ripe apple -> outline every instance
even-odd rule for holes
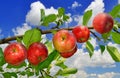
[[[14,42],[15,43],[11,43],[5,48],[4,53],[4,55],[5,61],[9,64],[17,66],[21,64],[23,61],[24,63],[24,59],[25,60],[27,55],[27,51],[25,47],[23,47],[25,46],[20,43]]]
[[[108,32],[112,30],[114,22],[113,18],[108,14],[106,13],[100,13],[96,15],[93,20],[93,26],[96,31],[101,34],[107,33]]]
[[[54,35],[52,41],[53,39],[53,44],[56,50],[58,50],[60,52],[67,52],[71,51],[75,48],[76,44],[76,39],[74,35],[70,32],[67,30],[61,30],[59,31]]]
[[[68,52],[61,52],[60,55],[65,58],[68,58],[74,55],[77,51],[77,45],[72,51]]]
[[[48,52],[47,48],[44,44],[37,42],[33,43],[32,43],[28,49],[27,56],[28,61],[33,65],[37,65],[41,62],[45,60],[48,56]]]
[[[90,33],[89,29],[85,26],[77,26],[73,28],[72,32],[75,36],[77,40],[77,42],[81,43],[85,42],[89,39],[90,35]]]

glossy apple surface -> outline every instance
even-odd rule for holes
[[[77,26],[73,28],[72,32],[75,36],[77,40],[77,42],[81,43],[85,42],[89,39],[90,35],[90,33],[89,29],[85,26]]]
[[[29,48],[28,47],[27,57],[28,61],[33,65],[37,65],[41,62],[45,60],[48,56],[48,52],[47,47],[43,44],[38,42],[34,42],[36,43],[31,44]]]
[[[23,61],[24,63],[24,59],[25,61],[27,54],[26,56],[27,52],[27,51],[25,47],[23,47],[25,46],[20,43],[15,42],[10,44],[5,48],[4,52],[4,56],[5,60],[8,64],[15,65],[15,66],[20,65]]]
[[[108,14],[106,13],[100,13],[96,15],[93,20],[93,26],[96,31],[101,34],[107,33],[108,32],[112,30],[114,22],[113,18]]]
[[[74,55],[77,51],[77,45],[72,51],[68,52],[61,52],[60,55],[65,58],[68,58]]]
[[[61,30],[59,31],[54,35],[52,41],[53,39],[53,44],[56,50],[58,50],[60,52],[66,52],[71,51],[75,48],[76,44],[76,39],[74,35],[70,32],[67,30]]]

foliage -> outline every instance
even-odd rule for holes
[[[2,74],[4,78],[11,78],[13,77],[18,78],[18,75],[24,76],[27,75],[27,77],[34,76],[41,78],[57,78],[57,76],[69,76],[69,75],[77,73],[77,69],[75,68],[68,67],[65,63],[66,60],[59,55],[58,51],[55,50],[52,44],[52,41],[51,41],[47,39],[44,43],[47,47],[49,52],[49,55],[47,59],[40,63],[37,66],[33,66],[26,61],[22,64],[19,66],[14,66],[10,65],[5,62],[2,48],[0,48],[0,74]],[[95,31],[93,35],[97,38],[101,39],[101,43],[102,41],[106,44],[99,45],[99,49],[101,50],[101,54],[103,54],[104,51],[107,50],[109,54],[110,54],[114,61],[119,62],[120,62],[120,54],[119,50],[115,47],[107,45],[107,42],[111,41],[119,45],[120,43],[120,31],[119,33],[120,28],[120,24],[115,18],[119,18],[120,14],[120,5],[116,5],[109,14],[114,18],[114,21],[115,21],[113,30],[107,33],[103,34],[99,36],[98,36],[94,34],[99,34],[97,33]],[[61,25],[62,26],[65,22],[67,22],[70,17],[69,16],[65,14],[65,9],[60,7],[59,9],[58,7],[58,14],[51,14],[46,16],[45,13],[45,12],[43,9],[39,10],[41,11],[41,18],[40,23],[41,21],[41,26],[49,27],[51,23],[57,24],[50,29],[53,29],[50,31],[54,33],[53,34],[57,32],[58,31],[54,29],[59,29]],[[22,41],[27,48],[31,45],[29,44],[31,44],[35,42],[41,42],[42,38],[41,39],[42,34],[41,29],[37,28],[33,28],[33,29],[26,31],[22,38],[18,38],[16,39],[17,41],[22,43]],[[83,16],[83,25],[87,26],[90,19],[92,15],[92,10],[88,10],[90,11],[85,12]],[[89,56],[92,58],[93,53],[94,55],[94,50],[95,48],[89,39],[86,43],[86,49],[89,53]],[[51,69],[54,65],[55,66],[59,67],[59,70],[54,73],[54,75],[51,75]],[[15,71],[9,72],[4,70],[3,67],[4,65],[8,65],[6,67],[6,69],[11,70],[12,68],[16,70]],[[20,70],[21,68],[23,69],[22,71]],[[0,41],[1,43],[1,39]]]

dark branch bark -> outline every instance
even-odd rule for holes
[[[16,40],[18,38],[22,38],[24,36],[22,35],[18,35],[20,36],[16,36],[5,38],[4,38],[0,40],[0,44],[8,43],[9,41]],[[72,30],[74,28],[72,27],[68,28],[66,28],[56,29],[44,30],[45,31],[40,30],[42,34],[48,34],[52,33],[53,30],[54,30],[58,31],[63,29],[68,30]],[[93,29],[93,27],[88,27],[89,29]]]

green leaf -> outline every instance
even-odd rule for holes
[[[68,75],[77,73],[78,70],[75,68],[66,68],[62,70],[60,69],[57,74],[57,75],[66,76]]]
[[[102,55],[105,49],[105,46],[103,45],[98,45],[100,46],[101,53]]]
[[[54,49],[53,44],[52,46],[52,41],[47,41],[45,44],[47,47],[49,53],[51,53]]]
[[[58,60],[55,65],[61,67],[63,69],[67,68],[68,67],[64,64],[65,60]]]
[[[112,32],[112,38],[115,43],[120,44],[120,34],[116,32]]]
[[[0,48],[0,66],[4,65],[5,63],[4,56],[1,46]]]
[[[60,17],[64,15],[65,11],[65,9],[63,8],[59,8],[58,10],[58,14]]]
[[[88,41],[86,43],[86,48],[89,52],[90,57],[92,57],[92,56],[94,52],[94,48],[92,44]]]
[[[108,40],[109,36],[110,38],[111,32],[110,30],[110,32],[102,34],[102,37],[105,41]]]
[[[120,4],[119,4],[113,8],[110,13],[110,15],[114,18],[118,17],[117,16],[120,12]]]
[[[10,78],[15,77],[13,78],[18,78],[16,73],[14,72],[6,72],[4,73],[3,74],[4,78]]]
[[[41,21],[43,21],[45,17],[45,13],[44,9],[40,9],[41,15]]]
[[[111,56],[114,61],[119,62],[120,62],[120,52],[118,52],[118,49],[112,46],[107,46],[107,50]]]
[[[44,26],[48,26],[49,24],[50,23],[55,22],[55,21],[57,17],[55,14],[51,14],[49,15],[44,17],[44,19],[42,25]]]
[[[59,54],[55,49],[53,52],[49,54],[48,58],[44,61],[40,63],[39,64],[37,68],[39,70],[41,70],[45,68],[49,68],[48,67],[55,58],[56,60],[56,58]]]
[[[63,21],[68,21],[68,19],[71,18],[67,15],[63,15]]]
[[[23,37],[23,41],[27,48],[34,42],[40,42],[41,40],[41,32],[37,29],[33,29],[26,31]]]
[[[85,27],[88,23],[88,22],[90,19],[92,15],[92,10],[87,10],[89,11],[86,11],[83,17],[83,25],[85,25]]]

